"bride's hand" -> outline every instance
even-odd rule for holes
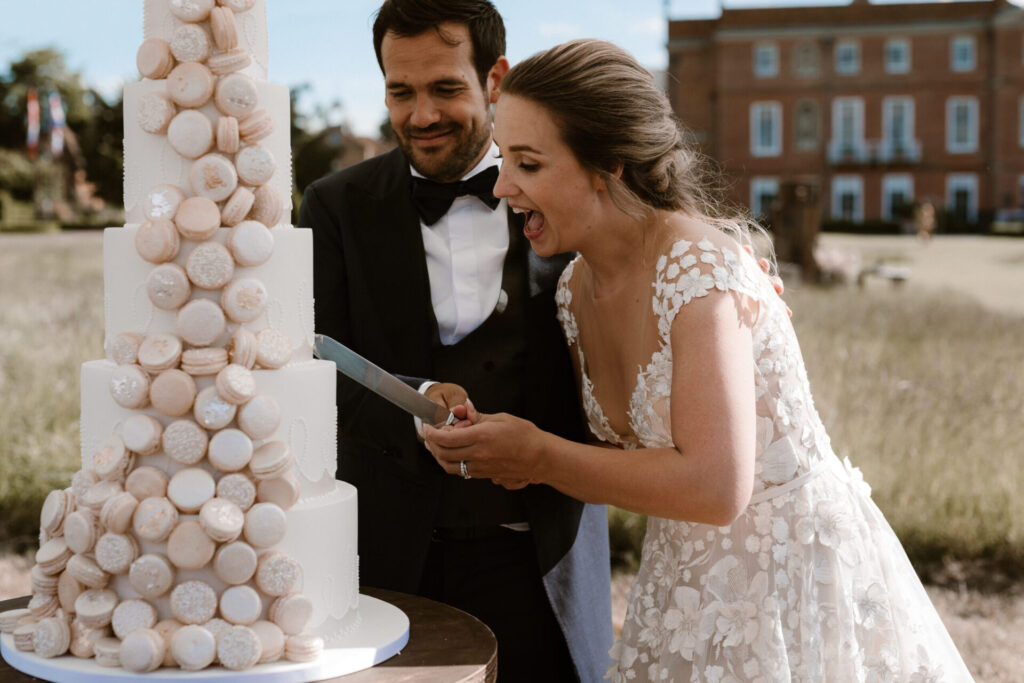
[[[426,446],[442,468],[450,474],[461,475],[463,461],[471,478],[488,478],[507,488],[521,488],[529,483],[536,483],[541,462],[541,448],[543,432],[530,422],[505,413],[489,415],[477,413],[470,402],[466,402],[466,418],[454,429],[440,429],[425,425],[423,432]]]

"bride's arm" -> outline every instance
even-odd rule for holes
[[[480,416],[478,425],[453,431],[429,430],[426,436],[429,449],[448,472],[457,473],[463,459],[472,477],[541,482],[583,501],[608,504],[649,515],[722,525],[729,524],[748,504],[752,489],[755,449],[755,405],[751,329],[757,308],[750,308],[745,298],[729,293],[716,292],[681,306],[672,325],[673,369],[671,399],[671,424],[674,447],[624,451],[571,442],[538,429],[532,423],[506,414]]]

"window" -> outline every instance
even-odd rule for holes
[[[751,154],[756,157],[772,157],[781,155],[782,141],[782,105],[777,102],[756,102],[751,105],[750,114],[750,126]]]
[[[914,98],[907,96],[896,96],[883,98],[883,154],[886,159],[906,159],[916,156],[915,152],[917,146],[914,137]]]
[[[957,36],[952,39],[951,46],[951,69],[956,72],[966,72],[974,70],[976,61],[975,50],[975,39],[971,36]]]
[[[832,117],[833,138],[830,142],[830,156],[833,161],[850,160],[858,160],[865,154],[864,135],[864,111],[862,97],[840,97],[833,100]]]
[[[779,188],[779,183],[776,177],[755,176],[751,178],[750,191],[750,205],[751,215],[756,218],[763,218],[769,216],[773,204],[778,196]]]
[[[977,220],[977,207],[978,183],[976,174],[951,174],[947,176],[946,189],[946,207],[954,219],[963,222],[972,222]]]
[[[778,75],[778,58],[779,54],[777,45],[773,43],[762,43],[754,46],[754,72],[756,77],[773,77]]]
[[[818,75],[820,67],[819,51],[817,43],[812,42],[801,42],[795,46],[793,54],[793,70],[795,75],[805,77]]]
[[[946,117],[946,144],[948,153],[971,153],[977,151],[978,143],[978,105],[977,98],[969,96],[952,97],[947,100]]]
[[[794,138],[796,149],[801,150],[813,150],[818,148],[819,142],[819,114],[817,101],[809,100],[803,100],[796,105]]]
[[[1024,173],[1018,177],[1018,206],[1024,208]]]
[[[1019,117],[1018,127],[1019,131],[1018,135],[1019,139],[1019,145],[1024,148],[1024,97],[1021,97],[1019,105]]]
[[[856,41],[848,40],[844,40],[836,42],[835,53],[835,72],[842,74],[854,74],[858,73],[860,69],[859,52],[859,45]]]
[[[908,40],[903,38],[896,38],[887,40],[885,48],[885,69],[887,73],[907,73],[910,69],[910,44]]]
[[[901,212],[905,210],[907,205],[913,202],[913,177],[909,174],[891,174],[883,176],[882,189],[882,215],[885,220],[901,219]]]
[[[832,185],[832,218],[845,221],[858,222],[863,220],[863,182],[860,176],[850,176],[838,175],[833,178]]]

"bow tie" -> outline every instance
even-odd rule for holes
[[[500,201],[493,195],[492,190],[498,176],[499,170],[497,166],[492,166],[466,180],[452,183],[440,183],[424,178],[413,176],[413,186],[412,201],[422,221],[429,226],[435,224],[450,208],[456,197],[471,195],[476,196],[492,210],[496,209]]]

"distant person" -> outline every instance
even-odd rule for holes
[[[571,442],[511,414],[479,414],[467,403],[470,426],[423,430],[428,446],[448,473],[464,472],[526,491],[545,484],[581,500],[606,503],[649,515],[639,571],[631,590],[622,635],[613,650],[612,681],[902,681],[968,682],[972,679],[895,535],[874,503],[858,470],[836,456],[814,406],[798,343],[783,303],[753,258],[742,248],[753,226],[718,209],[697,155],[684,144],[666,97],[653,86],[651,75],[623,50],[602,41],[582,40],[564,44],[524,60],[505,76],[495,115],[495,137],[504,159],[494,193],[526,216],[525,233],[538,256],[579,251],[558,282],[557,301],[590,430],[603,446]]]
[[[916,205],[914,211],[914,224],[916,233],[919,239],[925,243],[929,242],[931,237],[935,231],[937,226],[935,206],[929,201],[925,200]]]

